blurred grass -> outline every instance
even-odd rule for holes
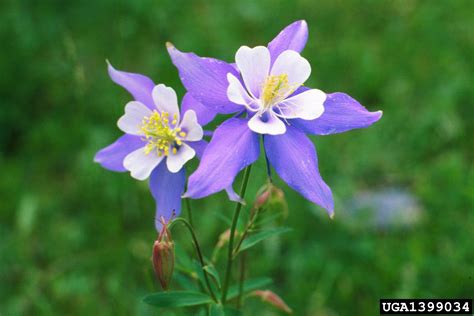
[[[474,1],[253,1],[75,1],[2,1],[0,5],[0,123],[1,173],[0,182],[0,315],[98,314],[102,315],[157,314],[140,301],[144,294],[158,289],[151,281],[150,251],[155,235],[153,228],[154,205],[145,184],[134,181],[127,175],[110,173],[91,162],[95,152],[121,135],[115,124],[130,96],[107,77],[105,59],[109,59],[116,68],[144,74],[176,88],[181,97],[184,91],[163,46],[169,40],[182,50],[231,61],[238,46],[265,44],[285,26],[296,19],[307,19],[311,36],[303,55],[310,60],[314,72],[308,84],[326,91],[346,91],[372,110],[382,109],[385,117],[370,129],[316,138],[321,172],[336,196],[336,214],[344,214],[343,202],[361,191],[394,186],[406,188],[417,196],[425,212],[423,222],[409,229],[379,232],[350,230],[336,218],[333,222],[320,210],[284,186],[290,207],[287,223],[294,231],[252,253],[251,276],[270,274],[276,281],[272,289],[285,298],[297,315],[376,315],[379,297],[473,297],[474,250],[472,244],[474,228],[474,112],[473,105]],[[230,216],[230,205],[221,194],[205,200],[193,201],[199,236],[209,250],[225,227],[213,214],[217,212]],[[264,166],[261,160],[254,171],[249,192],[255,192],[264,182]],[[259,303],[252,302],[252,314],[274,314]]]

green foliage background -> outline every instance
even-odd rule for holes
[[[379,297],[472,297],[474,292],[474,180],[473,105],[474,1],[308,1],[277,1],[273,0],[207,1],[25,1],[3,0],[0,5],[0,166],[0,315],[156,315],[158,311],[141,303],[142,296],[159,288],[152,275],[150,260],[152,242],[156,236],[153,225],[154,204],[145,184],[133,180],[126,174],[110,173],[91,161],[95,152],[121,135],[115,124],[130,96],[107,77],[105,58],[109,59],[116,68],[144,74],[176,88],[182,98],[184,90],[166,52],[165,41],[171,41],[180,49],[231,61],[238,46],[266,44],[285,26],[298,18],[307,20],[311,35],[303,55],[312,63],[313,73],[308,85],[327,91],[346,91],[371,110],[383,109],[385,117],[371,128],[338,135],[316,138],[321,173],[336,195],[336,218],[331,221],[321,209],[312,205],[282,184],[291,210],[285,224],[294,228],[293,232],[265,244],[251,254],[250,276],[270,275],[276,281],[270,288],[282,296],[298,315],[377,315]],[[345,215],[344,202],[362,191],[394,186],[406,189],[417,197],[425,213],[421,222],[407,229],[380,230],[351,228],[338,219]],[[215,214],[230,216],[232,206],[222,193],[206,200],[192,201],[198,233],[210,256],[210,250],[225,227]],[[252,172],[249,199],[264,182],[265,166],[261,160]],[[248,299],[248,315],[272,315],[278,313],[255,300]],[[176,236],[185,249],[189,240]]]

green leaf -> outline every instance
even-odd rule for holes
[[[291,231],[291,228],[283,227],[279,228],[275,228],[262,231],[259,232],[252,235],[251,235],[243,241],[240,247],[239,252],[243,251],[255,245],[263,240],[271,237],[277,235],[287,232]]]
[[[145,303],[156,306],[165,308],[166,307],[178,307],[193,306],[197,305],[206,304],[213,302],[212,298],[205,294],[199,292],[183,291],[171,291],[169,292],[161,292],[148,295],[143,300]]]
[[[209,264],[205,266],[204,265],[204,270],[210,274],[216,283],[219,289],[221,288],[221,284],[219,275],[217,271],[214,266],[215,265]]]
[[[246,293],[266,286],[272,283],[272,279],[268,278],[254,278],[256,279],[251,279],[244,281],[243,288],[243,293]],[[227,299],[232,299],[237,297],[238,295],[239,289],[239,285],[238,284],[229,288]]]

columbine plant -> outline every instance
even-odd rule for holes
[[[283,192],[272,184],[271,167],[291,187],[308,200],[325,208],[332,218],[334,214],[334,204],[331,190],[320,176],[315,147],[307,135],[327,135],[367,127],[380,119],[382,112],[369,112],[353,98],[344,93],[329,93],[303,86],[312,73],[310,63],[300,55],[308,38],[307,22],[297,21],[285,28],[266,46],[240,47],[235,55],[235,64],[182,52],[169,43],[167,45],[172,61],[178,69],[181,80],[187,91],[180,114],[176,95],[172,89],[162,85],[155,86],[151,80],[141,75],[119,72],[109,66],[109,72],[113,80],[127,89],[136,99],[127,104],[124,115],[117,124],[126,134],[96,155],[96,161],[106,168],[115,171],[130,171],[133,177],[143,181],[150,176],[150,187],[157,204],[156,227],[170,241],[172,227],[181,221],[189,230],[196,250],[198,270],[193,265],[180,269],[199,283],[200,293],[193,287],[184,287],[189,291],[172,291],[153,294],[146,297],[144,302],[163,307],[178,307],[207,305],[211,314],[221,315],[231,312],[230,303],[240,309],[245,294],[250,293],[249,297],[257,297],[287,313],[292,311],[277,294],[261,288],[269,284],[269,279],[245,280],[245,251],[266,238],[288,230],[284,228],[265,229],[264,211],[274,205],[286,206]],[[230,228],[223,232],[210,260],[206,259],[197,239],[192,222],[178,216],[181,209],[181,197],[195,199],[205,197],[225,189],[230,199],[237,202]],[[238,222],[250,173],[250,168],[260,155],[260,140],[262,140],[267,167],[268,181],[247,214],[245,223]],[[202,139],[204,134],[201,126],[211,121],[217,114],[235,114],[214,130],[209,144]],[[183,194],[185,182],[184,164],[196,155],[201,159],[197,170],[189,177],[187,191]],[[153,260],[156,268],[163,258],[174,258],[169,252],[173,247],[158,247],[163,237],[155,243]],[[231,287],[233,262],[238,256],[241,260],[239,282]],[[245,168],[239,197],[231,188],[235,178]],[[166,273],[156,272],[160,281],[167,289],[170,279],[169,268]],[[228,247],[225,262],[219,262],[219,250],[226,242]],[[225,266],[222,282],[217,268],[221,265]],[[174,266],[174,262],[167,262],[167,267]],[[166,248],[165,257],[160,250]]]

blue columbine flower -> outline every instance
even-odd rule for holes
[[[352,129],[367,127],[380,119],[382,112],[370,112],[348,95],[343,93],[326,94],[319,90],[306,88],[301,85],[309,78],[311,68],[307,60],[299,54],[305,46],[308,36],[306,21],[297,21],[288,26],[269,43],[267,47],[260,46],[253,48],[243,46],[237,51],[234,64],[210,58],[202,58],[192,53],[182,53],[169,43],[168,50],[173,62],[178,69],[181,79],[189,94],[211,112],[224,114],[237,113],[241,114],[227,120],[217,128],[209,144],[205,150],[198,169],[190,176],[185,197],[201,198],[217,192],[231,185],[235,177],[242,169],[256,161],[260,153],[259,139],[262,134],[266,157],[281,178],[290,186],[309,200],[327,209],[333,215],[334,204],[331,190],[319,175],[316,151],[312,142],[305,134],[325,135],[344,132]]]
[[[212,120],[215,114],[208,111],[188,94],[183,99],[181,113],[178,108],[177,95],[173,89],[162,84],[155,85],[152,80],[143,75],[118,71],[109,64],[108,69],[111,79],[131,93],[135,100],[128,103],[125,107],[125,113],[118,121],[118,126],[125,134],[112,144],[99,151],[93,159],[107,169],[119,172],[129,171],[134,178],[140,180],[150,179],[149,184],[151,192],[157,203],[155,223],[157,230],[160,231],[162,219],[166,221],[179,214],[181,209],[181,196],[184,192],[185,182],[185,171],[184,164],[196,155],[200,155],[206,146],[206,142],[202,140],[203,136],[203,130],[201,126]]]

